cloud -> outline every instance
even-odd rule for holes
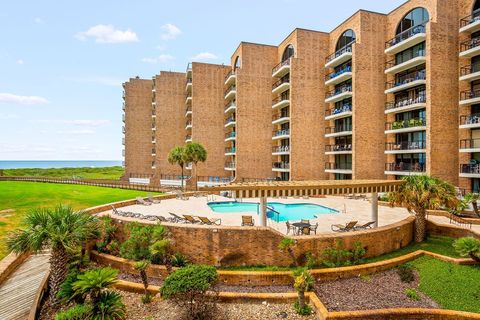
[[[106,25],[100,24],[90,28],[86,31],[77,33],[75,37],[81,41],[85,41],[89,38],[93,38],[98,43],[119,43],[138,42],[139,40],[136,33],[128,29],[124,31],[117,29],[112,25]]]
[[[167,46],[165,45],[158,45],[154,48],[160,51],[165,51],[167,48]]]
[[[68,134],[81,135],[85,135],[94,134],[95,132],[94,130],[88,129],[81,129],[79,130],[72,130],[64,132],[64,133]]]
[[[16,62],[17,64],[22,65],[24,64],[24,60],[20,59],[19,58]]]
[[[43,19],[39,18],[41,17],[36,17],[34,20],[34,22],[38,24],[42,24],[44,22]]]
[[[49,102],[46,98],[38,96],[25,96],[17,95],[9,93],[0,93],[0,103],[11,103],[27,105],[42,104],[48,103]]]
[[[167,54],[162,54],[158,56],[151,58],[150,57],[144,58],[141,59],[142,62],[151,63],[166,63],[175,59],[175,57],[171,55]]]
[[[172,24],[166,24],[161,27],[161,29],[165,32],[161,34],[161,39],[166,40],[172,40],[177,38],[182,32],[178,27]]]
[[[201,52],[191,58],[193,60],[214,60],[218,59],[218,56],[212,53],[208,52]]]

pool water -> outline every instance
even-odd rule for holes
[[[269,209],[267,212],[267,217],[276,221],[285,221],[307,219],[309,220],[317,218],[318,215],[325,214],[337,213],[338,211],[324,206],[308,203],[287,204],[275,202],[268,202],[268,207],[278,212],[278,214]],[[228,202],[211,202],[207,204],[214,212],[221,213],[233,213],[231,212],[240,213],[244,212],[253,213],[257,213],[259,209],[259,204],[250,202],[240,202],[230,201]]]

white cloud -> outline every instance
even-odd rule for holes
[[[172,40],[177,38],[182,32],[178,27],[174,25],[169,23],[162,26],[161,29],[165,32],[161,34],[161,39],[166,40]]]
[[[40,24],[44,22],[43,19],[39,18],[41,17],[36,17],[34,20],[35,23]]]
[[[218,56],[212,53],[208,52],[201,52],[191,58],[193,60],[214,60],[218,59]]]
[[[17,64],[22,65],[24,64],[24,60],[20,59],[19,58],[16,62]]]
[[[128,29],[124,31],[117,29],[112,25],[106,25],[100,24],[90,28],[86,31],[77,33],[75,37],[81,41],[85,41],[89,38],[93,38],[98,43],[119,43],[138,42],[139,40],[136,33]]]
[[[142,62],[151,63],[166,63],[175,59],[175,57],[171,55],[167,54],[162,54],[158,56],[151,58],[150,57],[144,58],[141,59]]]
[[[26,105],[43,104],[50,102],[46,99],[46,98],[38,96],[25,96],[17,95],[9,93],[0,93],[0,103],[13,103]]]
[[[165,45],[158,45],[154,48],[160,51],[165,51],[167,48],[167,46]]]

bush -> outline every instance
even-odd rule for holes
[[[121,295],[117,292],[105,291],[100,294],[97,302],[93,305],[92,312],[92,320],[98,320],[102,319],[109,320],[121,320],[126,319],[126,306],[123,304]]]
[[[163,298],[170,300],[179,306],[183,310],[185,310],[187,319],[211,319],[210,315],[215,306],[216,300],[216,295],[208,295],[207,291],[212,289],[218,278],[216,269],[212,266],[200,265],[190,265],[177,270],[167,277],[160,291]]]
[[[322,264],[329,268],[354,265],[362,263],[366,252],[361,242],[355,242],[353,245],[353,249],[349,250],[345,249],[343,241],[339,240],[334,242],[334,246],[328,248],[324,250],[322,257]]]
[[[316,257],[311,252],[307,252],[305,255],[306,261],[306,265],[307,269],[311,269],[315,268],[318,264],[318,261]]]
[[[113,255],[119,255],[120,251],[120,243],[116,240],[112,240],[106,247],[106,252]]]
[[[75,294],[75,290],[73,289],[73,285],[77,280],[78,275],[81,274],[77,269],[72,269],[68,274],[65,279],[63,283],[61,284],[60,289],[57,295],[58,298],[63,302],[68,302],[72,300],[74,298],[77,303],[83,303],[85,299],[82,295],[77,295]]]
[[[109,253],[115,254],[111,252],[110,252],[108,248],[112,241],[114,241],[115,234],[117,230],[117,226],[113,223],[113,221],[110,216],[104,216],[100,218],[102,226],[101,237],[101,241],[97,243],[96,247],[99,252],[105,253]]]
[[[151,254],[149,249],[151,245],[160,240],[166,235],[166,228],[160,225],[150,225],[146,226],[135,222],[126,224],[127,240],[122,243],[120,247],[120,255],[124,258],[138,261],[139,260],[150,260]]]
[[[173,267],[184,267],[188,264],[188,260],[186,256],[182,254],[177,252],[171,258],[171,263]]]
[[[399,276],[402,282],[404,282],[408,283],[413,282],[415,278],[414,271],[413,267],[409,264],[403,264],[397,267],[397,273]]]
[[[118,270],[107,267],[101,268],[93,269],[89,270],[84,273],[77,276],[77,280],[73,283],[72,287],[75,292],[75,296],[78,295],[84,296],[89,295],[92,303],[95,305],[97,302],[103,290],[108,288],[112,286],[117,280]]]
[[[419,301],[420,299],[420,297],[418,293],[415,289],[411,288],[410,289],[406,289],[405,292],[406,296],[412,300]]]
[[[303,307],[300,307],[299,301],[296,301],[294,304],[294,308],[297,313],[298,314],[304,316],[313,314],[312,313],[312,309],[308,304],[304,304]]]
[[[465,237],[456,240],[453,245],[455,249],[461,256],[465,257],[469,257],[478,262],[480,262],[480,240],[472,237]]]
[[[162,239],[157,241],[156,241],[149,247],[150,259],[154,264],[168,264],[170,259],[170,240],[166,239]]]
[[[92,310],[91,306],[80,304],[60,312],[56,314],[55,319],[56,320],[81,320],[90,319]]]

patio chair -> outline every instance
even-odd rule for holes
[[[310,227],[303,227],[301,230],[301,234],[304,235],[310,235],[311,230]]]
[[[252,216],[242,216],[242,224],[240,225],[245,226],[254,226],[254,218],[253,220]]]
[[[198,220],[193,217],[194,216],[188,215],[183,215],[184,219],[186,223],[190,223],[194,224],[202,222]]]
[[[360,230],[371,229],[376,222],[377,221],[372,221],[368,222],[362,225],[356,226],[353,228],[356,230]]]
[[[314,232],[315,235],[319,224],[317,223],[314,225],[312,225],[309,227],[311,232]]]
[[[286,221],[287,232],[287,236],[291,230],[293,232],[291,233],[295,235],[296,233],[296,227],[292,225],[289,221]]]
[[[146,205],[151,205],[152,203],[146,201],[142,198],[141,197],[137,197],[136,200],[137,204]]]
[[[301,223],[310,224],[310,220],[301,219],[300,223],[301,221]]]
[[[331,230],[335,232],[343,232],[354,231],[354,228],[358,221],[351,221],[345,225],[337,224],[331,225]]]
[[[198,220],[199,219],[201,223],[208,225],[221,225],[221,219],[210,219],[206,217],[204,217],[198,216]]]
[[[176,213],[169,212],[169,213],[172,217],[173,222],[180,223],[186,223],[186,220],[183,218],[175,214]]]
[[[157,204],[161,203],[161,200],[158,200],[154,199],[152,195],[148,195],[148,199],[147,197],[146,201],[151,203],[153,204]]]

